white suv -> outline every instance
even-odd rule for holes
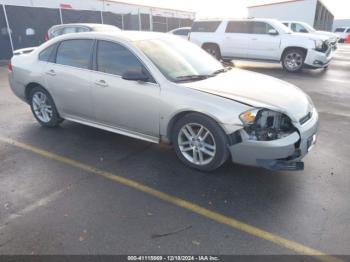
[[[316,68],[327,68],[332,58],[332,48],[326,36],[310,34],[294,33],[287,27],[277,20],[271,19],[236,19],[232,20],[198,20],[193,23],[189,39],[219,59],[225,60],[240,59],[248,59],[275,62],[282,62],[284,69],[290,72],[299,72],[303,67]]]

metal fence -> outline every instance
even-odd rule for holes
[[[149,31],[166,32],[179,27],[187,26],[191,26],[193,20],[189,18],[176,17],[176,12],[171,16],[164,16],[150,12],[146,12],[142,9],[134,8],[132,12],[126,13],[117,13],[109,11],[99,11],[53,8],[37,7],[6,5],[0,5],[0,59],[9,59],[12,55],[13,50],[39,45],[45,41],[45,35],[50,27],[56,24],[77,23],[100,23],[114,25],[124,30],[138,30]]]

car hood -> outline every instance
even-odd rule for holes
[[[223,97],[249,105],[253,107],[264,108],[268,108],[272,110],[276,110],[286,114],[294,121],[298,121],[308,113],[311,111],[312,103],[309,97],[301,90],[295,86],[279,79],[250,71],[234,68],[232,70],[204,80],[186,83],[181,84],[181,85],[204,92]]]
[[[330,37],[326,35],[314,33],[293,33],[294,36],[296,36],[310,39],[315,40],[320,40],[324,41],[329,40]]]
[[[316,34],[320,35],[324,35],[329,37],[332,38],[336,38],[339,36],[336,34],[331,32],[325,31],[316,31]]]

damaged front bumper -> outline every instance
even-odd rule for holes
[[[301,160],[311,149],[316,142],[318,127],[318,114],[315,108],[312,117],[312,118],[302,125],[297,126],[297,131],[284,138],[270,141],[261,141],[249,140],[247,134],[243,129],[239,131],[240,133],[240,141],[229,146],[229,148],[233,162],[245,165],[262,167],[271,170],[304,170],[304,164]]]

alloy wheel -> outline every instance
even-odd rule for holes
[[[47,123],[51,121],[53,113],[53,110],[48,98],[47,97],[43,92],[38,91],[38,92],[35,93],[32,98],[32,104],[34,112],[37,118],[41,121],[45,123]]]
[[[181,152],[184,157],[190,162],[196,165],[202,166],[207,164],[211,162],[214,158],[216,154],[216,145],[214,137],[210,131],[202,125],[194,123],[190,123],[182,127],[178,135],[178,144]]]
[[[288,70],[292,71],[296,71],[301,68],[301,67],[303,64],[303,59],[302,55],[296,52],[291,52],[286,55],[284,63]]]

